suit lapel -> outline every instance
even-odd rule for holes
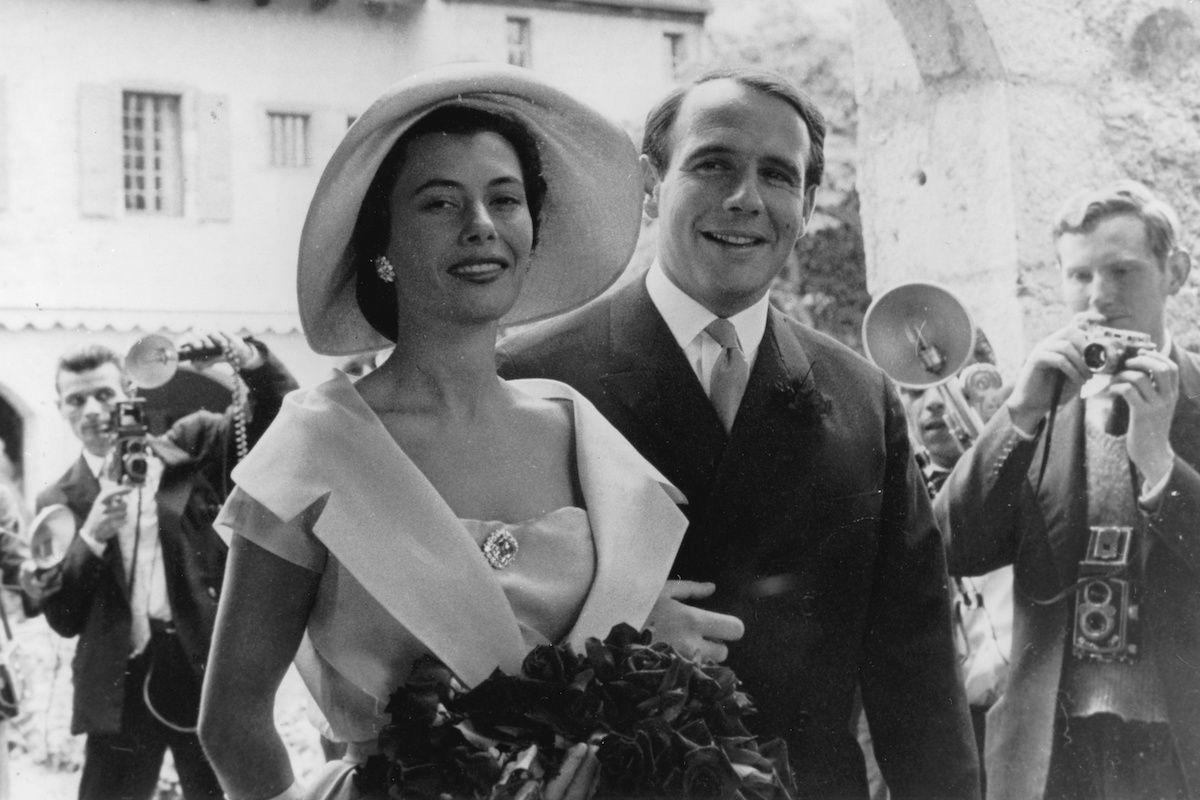
[[[99,482],[81,453],[63,490],[68,505],[76,515],[79,526],[85,520],[101,489]],[[105,545],[100,558],[108,567],[120,589],[121,596],[127,599],[129,595],[129,586],[120,549],[118,537],[114,536]]]
[[[1062,587],[1074,580],[1084,541],[1080,533],[1087,528],[1087,496],[1083,402],[1076,397],[1059,408],[1054,425],[1052,444],[1037,500],[1046,523],[1046,537],[1053,555],[1057,574],[1053,576],[1054,585]],[[1038,440],[1038,454],[1030,468],[1030,484],[1036,487],[1044,450],[1044,438]],[[1044,573],[1045,565],[1036,568],[1041,575],[1037,582],[1044,589],[1051,588],[1043,583],[1053,578]]]
[[[1200,368],[1195,357],[1184,351],[1177,344],[1173,346],[1173,357],[1179,367],[1180,382],[1179,397],[1169,436],[1171,444],[1177,455],[1184,461],[1190,464],[1200,464]]]
[[[80,524],[87,516],[91,506],[100,492],[100,485],[82,454],[74,465],[71,473],[63,485],[63,492],[67,504],[76,515]]]
[[[640,278],[617,293],[610,304],[608,363],[600,381],[605,394],[617,407],[609,416],[647,459],[660,468],[690,499],[700,490],[706,490],[728,438],[712,405],[670,331],[646,291],[644,281]]]

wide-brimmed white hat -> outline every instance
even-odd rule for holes
[[[298,269],[299,311],[309,345],[319,354],[340,355],[381,348],[392,344],[369,325],[356,302],[356,277],[350,243],[362,202],[379,166],[396,141],[411,125],[437,107],[453,103],[505,114],[521,123],[536,140],[547,190],[540,216],[538,240],[519,298],[501,324],[532,322],[576,308],[604,291],[617,279],[633,252],[640,226],[642,190],[635,147],[627,134],[599,113],[552,86],[527,69],[497,64],[466,63],[439,66],[416,73],[392,87],[354,122],[326,166],[310,206],[301,236]]]

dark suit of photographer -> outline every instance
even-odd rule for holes
[[[144,620],[135,621],[131,612],[130,557],[128,535],[123,546],[120,531],[146,519],[138,510],[138,489],[97,478],[112,465],[113,437],[105,429],[115,403],[126,398],[124,377],[115,354],[95,346],[63,357],[56,376],[61,412],[85,447],[78,462],[36,498],[38,509],[57,502],[71,508],[80,529],[63,560],[61,587],[46,598],[44,610],[51,626],[63,637],[80,636],[74,660],[73,733],[89,735],[79,793],[81,800],[117,797],[151,798],[166,748],[171,749],[186,798],[223,796],[193,730],[201,686],[225,564],[226,547],[210,525],[226,496],[237,452],[233,407],[222,415],[200,410],[178,421],[164,436],[151,439],[152,458],[162,462],[150,469],[150,482],[158,482],[154,497],[161,578],[150,581],[134,567],[149,594],[149,641]],[[228,347],[240,356],[249,395],[246,432],[251,445],[275,417],[285,393],[297,387],[287,370],[259,343],[213,333],[199,343]],[[152,710],[142,698],[147,675],[153,670]]]
[[[1065,299],[1076,320],[1037,343],[1020,372],[1010,398],[955,467],[934,506],[950,538],[950,569],[953,574],[977,575],[1008,563],[1014,564],[1014,621],[1010,683],[987,717],[986,761],[988,798],[1183,798],[1200,791],[1200,538],[1200,359],[1172,344],[1164,331],[1164,302],[1182,286],[1190,268],[1189,256],[1175,245],[1175,213],[1138,183],[1124,182],[1071,199],[1057,220],[1055,235]],[[1102,393],[1083,401],[1079,389],[1092,375],[1083,353],[1095,324],[1149,335],[1152,349],[1130,354]],[[1109,554],[1111,599],[1077,593],[1089,542],[1114,526],[1126,526],[1134,545],[1124,568],[1115,548]],[[1124,585],[1115,580],[1131,580],[1141,599],[1138,620],[1129,620],[1123,610]],[[1121,641],[1138,645],[1132,661],[1090,657],[1088,650],[1118,648]],[[1127,404],[1128,423],[1110,424],[1121,403]],[[1055,410],[1057,385],[1063,401]],[[1097,621],[1112,621],[1111,633]]]

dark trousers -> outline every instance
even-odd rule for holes
[[[203,752],[197,734],[177,731],[159,721],[150,711],[143,699],[143,687],[150,662],[149,651],[170,660],[182,655],[182,648],[175,634],[157,630],[146,652],[127,662],[121,732],[114,734],[88,734],[79,790],[79,800],[150,800],[154,795],[165,752],[170,747],[186,800],[218,799],[223,797],[219,783]],[[199,682],[192,676],[189,685],[179,686],[181,694],[193,693],[198,703]]]
[[[986,732],[986,719],[989,706],[970,705],[969,709],[978,752],[979,763],[981,767],[980,772],[980,791],[981,797],[986,797],[986,773],[983,768]]]
[[[1060,721],[1053,748],[1045,800],[1185,800],[1188,796],[1173,745],[1169,726],[1164,723],[1127,722],[1111,713],[1084,717],[1072,717]]]

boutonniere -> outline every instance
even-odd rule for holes
[[[820,420],[829,413],[832,407],[832,402],[827,396],[816,389],[815,383],[811,378],[811,366],[809,371],[803,376],[789,380],[780,380],[774,387],[775,393],[787,410],[798,417],[801,425],[812,426],[819,424]]]

